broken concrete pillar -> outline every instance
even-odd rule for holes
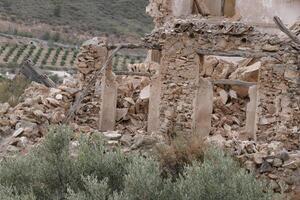
[[[111,62],[109,66],[106,70],[103,77],[102,76],[101,91],[101,97],[102,103],[101,101],[100,118],[99,127],[100,131],[111,131],[115,129],[116,112],[117,102],[117,84],[115,75],[112,71],[112,64]]]
[[[193,116],[192,133],[196,134],[203,138],[209,135],[211,129],[211,125],[213,108],[213,86],[211,82],[199,76],[198,81],[198,87],[196,90],[196,96],[194,100],[193,111]],[[200,64],[199,68],[202,70],[204,62],[204,60],[203,56],[200,56]]]
[[[178,17],[182,16],[186,16],[192,14],[193,4],[193,0],[173,0],[172,8],[173,16]]]
[[[149,133],[159,131],[160,127],[160,122],[159,117],[160,113],[159,111],[160,107],[161,83],[161,76],[159,71],[152,77],[150,89],[149,107],[148,120],[148,131]],[[157,50],[150,50],[150,57],[152,62],[156,62],[160,64],[161,56],[161,52]]]
[[[208,8],[210,12],[211,15],[216,16],[222,16],[222,1],[224,0],[213,0],[215,1],[209,0],[204,0],[204,2]]]
[[[253,86],[249,88],[249,95],[250,101],[247,105],[246,116],[246,128],[245,132],[248,140],[250,138],[256,140],[257,127],[258,119],[258,111],[257,113],[258,105],[258,91],[257,86]]]
[[[235,10],[236,0],[225,0],[224,5],[224,15],[227,17],[233,17],[235,14]]]

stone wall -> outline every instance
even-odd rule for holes
[[[299,106],[300,98],[299,84],[300,84],[299,78],[300,76],[299,65],[284,66],[279,64],[270,63],[266,63],[260,73],[260,83],[259,92],[260,96],[259,115],[260,116],[258,125],[260,136],[259,140],[269,141],[282,141],[287,145],[286,148],[290,150],[296,150],[300,148],[300,110]]]
[[[290,44],[274,35],[266,35],[256,31],[254,27],[239,23],[216,22],[212,23],[208,20],[196,18],[190,18],[186,19],[178,19],[168,23],[163,27],[155,30],[150,36],[145,38],[145,41],[149,46],[161,48],[162,56],[161,64],[162,84],[160,112],[161,132],[167,135],[196,132],[198,131],[193,129],[193,116],[197,113],[193,113],[193,107],[198,87],[199,79],[203,74],[203,69],[199,62],[199,55],[195,52],[199,49],[205,49],[212,52],[216,51],[233,52],[239,51],[253,53],[250,55],[266,58],[262,64],[261,71],[259,94],[261,98],[259,121],[266,123],[264,118],[269,118],[269,113],[265,111],[272,101],[275,105],[275,100],[280,94],[284,94],[285,98],[289,96],[289,100],[294,105],[288,104],[289,110],[279,110],[281,117],[271,118],[272,122],[277,124],[283,122],[282,116],[287,121],[283,123],[288,127],[292,126],[287,134],[291,134],[291,131],[297,132],[295,125],[297,121],[297,104],[290,97],[299,98],[299,94],[295,94],[296,92],[297,84],[288,82],[284,78],[284,76],[291,76],[290,70],[283,70],[287,65],[297,65],[297,53]],[[209,79],[228,79],[233,72],[238,69],[235,66],[225,64],[214,67],[215,73],[205,77]],[[278,71],[269,71],[270,64],[281,64],[281,76]],[[269,137],[264,132],[267,128],[260,126],[258,135],[262,137]],[[240,105],[240,109],[246,109],[246,105],[234,99],[233,104]],[[226,122],[225,128],[223,123],[223,130],[235,124],[231,122]],[[245,119],[237,116],[240,122],[239,126],[243,126]],[[213,120],[213,127],[222,119]],[[270,83],[274,81],[274,88]],[[284,138],[278,140],[285,142]],[[289,137],[292,141],[295,137]],[[219,103],[215,100],[215,105]],[[298,76],[293,74],[294,78]],[[288,141],[286,144],[291,145]]]

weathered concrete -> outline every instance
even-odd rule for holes
[[[257,127],[258,117],[258,110],[257,112],[258,106],[258,93],[257,86],[253,86],[249,88],[249,95],[250,101],[247,105],[246,114],[246,127],[245,132],[247,135],[247,137],[252,139],[256,140]]]
[[[159,112],[160,108],[161,85],[162,85],[160,72],[158,71],[152,78],[151,82],[150,91],[149,105],[148,122],[148,131],[149,133],[159,131],[160,127]],[[150,50],[150,58],[152,62],[156,62],[160,64],[161,56],[161,52],[157,50]]]
[[[101,83],[102,91],[101,99],[102,99],[101,105],[100,116],[100,120],[99,127],[100,131],[111,131],[115,129],[116,112],[117,98],[117,85],[115,76],[113,72],[109,70],[102,79],[102,85]]]
[[[277,15],[278,16],[282,19],[284,23],[291,24],[295,22],[299,16],[300,8],[300,1],[298,0],[236,0],[236,8],[237,12],[239,12],[242,17],[242,21],[248,22],[252,22],[263,23],[273,24],[273,17]]]
[[[100,119],[99,126],[100,131],[113,131],[115,128],[116,117],[117,99],[117,88],[118,88],[115,74],[111,71],[113,70],[112,63],[111,61],[105,72],[101,82],[101,105],[100,114],[99,121]],[[107,52],[106,58],[108,58],[108,54]]]
[[[210,81],[200,77],[199,82],[199,88],[198,88],[196,93],[196,97],[194,101],[194,111],[193,118],[192,131],[193,133],[198,135],[203,138],[209,135],[211,128],[212,115],[213,107],[213,87],[211,82]]]
[[[222,0],[204,0],[204,1],[207,6],[209,10],[211,15],[216,16],[221,16],[222,14]]]
[[[191,14],[192,12],[193,4],[193,0],[173,0],[172,5],[172,12],[175,17],[186,16]]]

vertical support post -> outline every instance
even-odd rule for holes
[[[253,86],[249,88],[249,93],[250,101],[247,105],[246,114],[246,130],[245,130],[247,137],[255,140],[255,142],[257,138],[256,135],[257,131],[258,115],[257,111],[258,107],[258,91],[257,86]]]
[[[116,77],[114,73],[112,71],[112,61],[109,66],[107,68],[102,79],[101,88],[101,97],[102,103],[101,101],[100,118],[99,127],[100,131],[110,131],[115,129],[116,110],[117,102],[117,88]]]
[[[182,16],[186,16],[192,14],[193,4],[194,0],[173,0],[172,10],[173,16],[178,17]]]
[[[227,17],[232,17],[234,16],[236,12],[235,13],[236,0],[225,0],[224,4],[224,8],[223,15]]]
[[[161,77],[160,68],[152,78],[150,88],[149,108],[148,117],[148,131],[149,133],[159,131],[160,127],[160,112],[161,92],[161,88],[162,84]],[[161,61],[161,52],[158,50],[150,50],[150,54],[151,62],[157,62],[159,65]]]
[[[203,138],[209,135],[211,128],[211,124],[213,108],[213,87],[212,83],[208,80],[204,78],[200,77],[200,71],[202,71],[204,62],[204,56],[200,54],[199,58],[199,62],[198,83],[196,94],[196,96],[194,100],[192,132],[193,133]]]

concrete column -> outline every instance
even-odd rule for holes
[[[257,86],[253,86],[249,88],[249,93],[250,101],[247,105],[246,114],[246,128],[245,132],[247,136],[247,140],[249,138],[256,140],[257,139],[256,135],[257,131],[258,115],[257,111],[258,107],[258,91]]]
[[[154,76],[152,78],[150,88],[149,108],[148,117],[148,131],[149,133],[159,131],[160,127],[160,116],[161,88],[162,84],[160,70],[158,70]],[[156,62],[160,64],[161,56],[161,52],[158,50],[150,50],[150,57],[152,62]]]
[[[173,0],[172,8],[172,12],[175,17],[186,16],[192,14],[193,4],[194,1],[192,0]]]
[[[100,118],[99,127],[100,131],[110,131],[115,129],[116,110],[117,102],[117,88],[116,77],[114,73],[112,71],[112,64],[111,62],[109,66],[106,70],[103,77],[102,76],[101,91],[101,97],[102,103],[101,101]]]
[[[204,2],[208,8],[210,12],[211,15],[216,16],[222,16],[222,1],[225,1],[223,0],[204,0]]]
[[[231,17],[235,15],[235,10],[236,0],[225,0],[224,5],[224,15],[227,17]]]
[[[203,78],[200,78],[199,83],[199,87],[196,92],[196,97],[194,101],[193,126],[192,124],[193,131],[192,129],[193,133],[198,135],[201,137],[205,137],[209,135],[211,128],[211,124],[213,108],[213,87],[211,82],[210,81]]]
[[[213,108],[213,87],[212,83],[208,80],[204,78],[200,77],[200,72],[202,71],[204,63],[204,56],[200,55],[202,56],[199,56],[199,68],[197,80],[196,96],[194,100],[193,110],[193,114],[192,133],[199,135],[201,137],[205,137],[209,135],[211,129],[211,125]]]

